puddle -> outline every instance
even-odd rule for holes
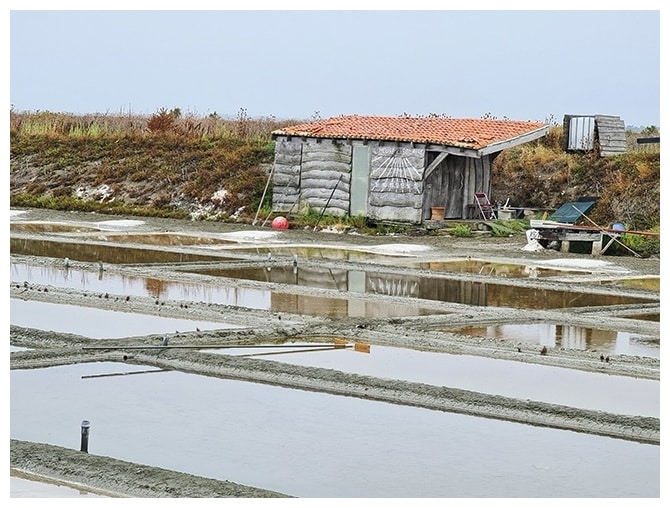
[[[545,346],[552,348],[574,349],[584,351],[594,350],[605,355],[616,354],[650,357],[660,359],[660,338],[625,332],[597,329],[570,325],[559,325],[544,323],[532,323],[530,324],[509,324],[485,326],[471,326],[458,328],[448,327],[441,330],[445,331],[473,336],[507,340],[520,343],[527,346]]]
[[[75,334],[95,339],[104,339],[142,336],[152,334],[170,334],[187,331],[225,329],[243,327],[222,322],[211,322],[172,318],[126,312],[105,311],[100,309],[58,304],[10,299],[10,324],[19,326],[63,333]]]
[[[107,496],[97,495],[86,491],[73,488],[56,483],[49,483],[30,480],[14,476],[10,476],[10,498],[72,498],[76,497],[95,498],[102,498]]]
[[[86,237],[90,240],[98,240],[122,243],[134,243],[165,246],[191,246],[231,244],[235,244],[237,242],[210,237],[203,237],[199,236],[170,233],[156,233],[152,234],[142,233],[114,233],[102,235],[99,234]]]
[[[623,288],[638,289],[660,292],[660,277],[647,277],[643,278],[638,278],[622,279],[611,281],[602,281],[601,284],[608,286],[614,286]]]
[[[612,295],[589,294],[576,292],[517,287],[492,283],[487,283],[408,275],[326,268],[282,266],[270,263],[265,267],[250,267],[215,269],[199,269],[192,272],[208,275],[335,290],[400,297],[406,297],[481,306],[508,307],[530,309],[542,309],[599,306],[655,302],[649,299]]]
[[[368,302],[347,298],[334,298],[297,295],[275,291],[234,287],[223,284],[189,283],[124,275],[95,271],[84,271],[71,268],[48,266],[38,266],[21,263],[10,263],[10,274],[12,283],[21,284],[25,281],[39,286],[44,285],[90,291],[93,298],[106,294],[113,296],[133,296],[152,297],[161,300],[181,300],[233,306],[247,308],[316,316],[374,318],[442,314],[446,312],[410,305],[381,302]]]
[[[660,493],[660,447],[615,439],[429,410],[259,384],[212,378],[173,371],[142,375],[85,378],[81,376],[142,370],[147,367],[107,363],[97,363],[10,372],[10,438],[80,449],[80,421],[90,420],[89,453],[268,489],[299,497],[336,498],[571,497],[658,497]]]
[[[437,261],[413,263],[408,265],[415,268],[427,270],[456,272],[514,278],[539,278],[581,274],[590,274],[590,271],[584,271],[564,270],[519,264],[505,263],[493,263],[489,261],[472,259],[466,260],[444,261]]]
[[[234,253],[256,254],[266,257],[269,253],[274,257],[280,256],[291,257],[296,256],[300,259],[320,259],[336,261],[368,262],[373,261],[389,261],[389,259],[396,259],[400,256],[405,256],[408,254],[398,253],[377,253],[358,250],[317,247],[294,246],[286,247],[264,247],[235,249]]]
[[[84,262],[102,262],[114,264],[157,263],[169,263],[211,261],[221,261],[222,257],[146,249],[130,248],[107,245],[61,242],[46,240],[23,239],[19,238],[10,238],[10,253],[15,254],[68,259]]]
[[[98,228],[68,224],[48,223],[19,223],[15,222],[10,224],[10,232],[19,232],[38,233],[42,232],[47,233],[80,233],[98,231],[100,230]]]
[[[621,317],[630,319],[634,319],[650,321],[660,322],[660,314],[658,313],[650,313],[648,314],[641,314],[625,316],[621,316]]]
[[[351,341],[347,348],[335,348],[331,345],[302,342],[289,342],[283,345],[263,344],[258,347],[229,348],[201,351],[238,356],[251,356],[268,360],[304,366],[334,369],[341,371],[384,378],[404,380],[524,399],[541,400],[550,403],[623,414],[660,417],[660,383],[656,381],[609,375],[496,359],[471,356],[419,351],[410,349],[371,345],[368,352],[356,352]],[[538,382],[542,378],[551,382]],[[620,393],[626,393],[627,397],[621,397]]]

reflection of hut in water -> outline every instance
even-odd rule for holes
[[[416,298],[437,301],[482,306],[487,304],[487,293],[486,284],[476,282],[437,278],[432,278],[398,274],[374,274],[368,277],[367,287],[369,292],[391,296]]]

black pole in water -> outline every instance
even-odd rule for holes
[[[81,424],[81,447],[80,451],[88,453],[88,441],[90,426],[90,422],[87,420],[83,420]]]

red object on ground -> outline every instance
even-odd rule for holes
[[[274,229],[288,229],[289,225],[288,221],[285,217],[279,216],[272,220],[271,227]]]

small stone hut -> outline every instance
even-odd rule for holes
[[[330,215],[364,216],[374,222],[395,222],[419,224],[428,219],[462,219],[476,217],[475,192],[486,192],[490,197],[492,160],[504,149],[534,140],[547,134],[549,126],[538,122],[489,119],[456,119],[436,116],[420,117],[391,117],[350,115],[318,120],[277,130],[272,133],[275,143],[275,157],[271,175],[273,186],[273,211],[291,214],[308,207]],[[434,217],[437,209],[440,217]]]

